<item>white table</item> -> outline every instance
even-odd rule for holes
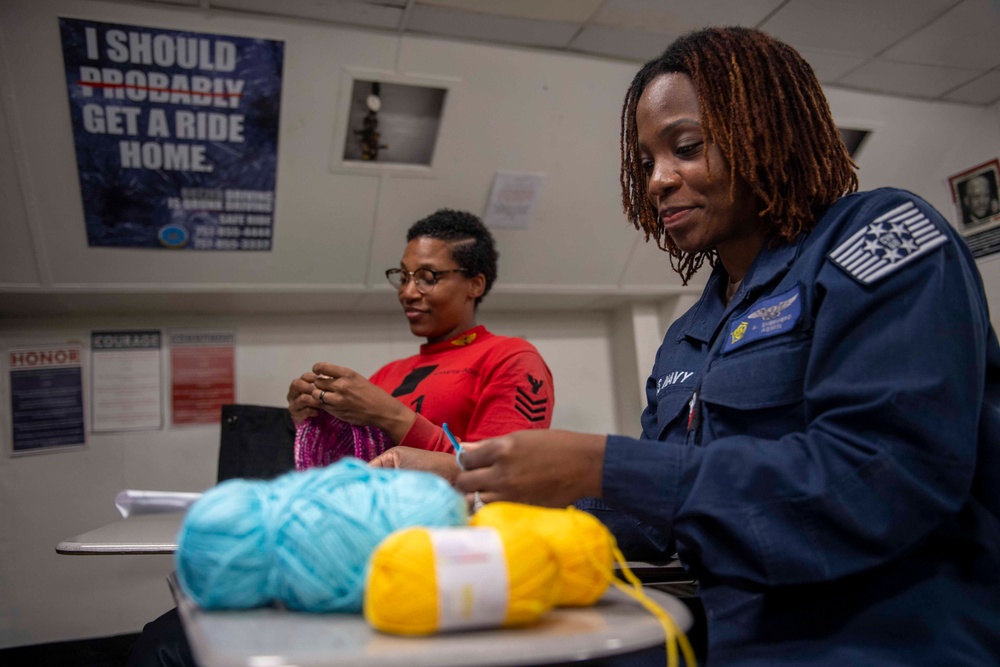
[[[56,547],[57,553],[71,555],[116,554],[170,554],[175,552],[177,547],[177,535],[185,512],[169,512],[171,513],[136,515],[70,538],[59,543]]]
[[[373,630],[359,614],[308,614],[270,608],[241,611],[203,611],[183,593],[172,574],[170,580],[184,628],[196,659],[202,667],[434,667],[533,665],[575,661],[631,652],[663,644],[664,632],[658,620],[622,592],[611,588],[593,607],[553,609],[536,624],[523,628],[474,631],[415,638],[388,635]],[[681,629],[687,631],[692,623],[691,613],[678,599],[659,591],[644,589],[645,593],[670,614]]]

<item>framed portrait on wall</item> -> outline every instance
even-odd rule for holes
[[[1000,221],[1000,160],[994,159],[957,174],[949,178],[952,196],[959,216],[959,228],[963,234],[979,230],[986,226]]]

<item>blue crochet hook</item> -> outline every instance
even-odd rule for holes
[[[460,445],[458,441],[449,429],[447,423],[443,423],[442,428],[455,450],[456,454],[456,460],[460,468],[462,467],[460,460],[460,455],[462,450]]]

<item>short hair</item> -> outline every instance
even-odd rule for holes
[[[660,74],[679,73],[689,76],[697,94],[707,140],[716,144],[730,165],[731,197],[735,197],[737,178],[745,183],[761,203],[759,216],[772,243],[790,242],[815,226],[816,215],[843,195],[858,190],[857,169],[844,144],[818,80],[809,64],[791,47],[754,28],[724,27],[694,31],[674,41],[659,57],[646,63],[636,74],[626,94],[621,115],[621,182],[623,208],[629,221],[670,254],[671,265],[685,284],[707,259],[714,267],[717,257],[714,250],[693,254],[682,252],[668,236],[648,200],[646,178],[637,149],[636,103],[649,83]]]
[[[475,300],[476,308],[489,292],[498,275],[498,253],[493,236],[490,231],[478,217],[468,212],[449,209],[441,209],[414,223],[407,232],[407,243],[422,236],[449,242],[452,256],[456,263],[471,276],[482,274],[485,279],[484,293]]]

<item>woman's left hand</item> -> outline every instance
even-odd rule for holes
[[[410,428],[416,415],[398,400],[360,374],[348,368],[329,363],[321,362],[313,365],[313,371],[317,376],[314,382],[313,398],[320,402],[323,410],[348,423],[365,426],[373,426],[383,429],[397,444]]]
[[[405,446],[397,446],[389,449],[370,461],[370,465],[375,467],[394,468],[432,472],[451,482],[453,482],[460,469],[457,464],[455,456],[449,453],[424,450]]]

